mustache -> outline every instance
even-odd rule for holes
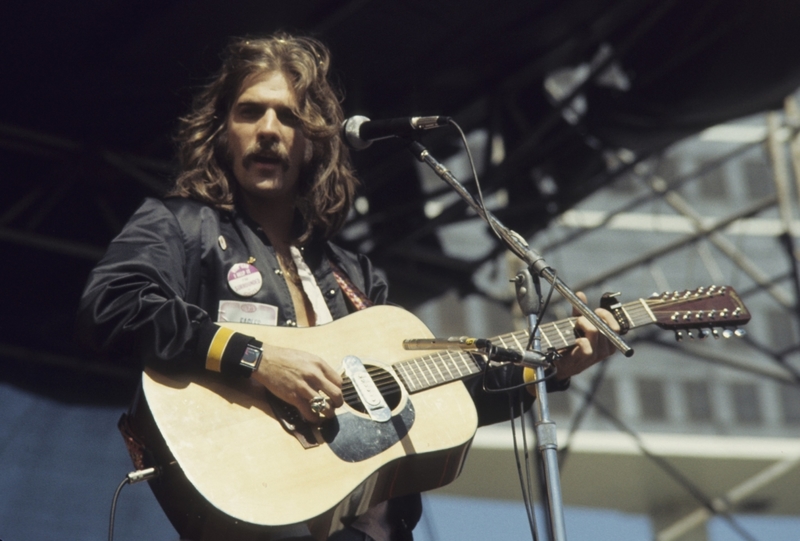
[[[288,152],[281,144],[277,142],[268,146],[255,145],[247,150],[242,158],[243,166],[248,169],[255,161],[262,160],[274,160],[279,162],[284,171],[289,169],[290,163]]]

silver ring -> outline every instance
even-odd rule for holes
[[[321,417],[323,416],[322,412],[328,408],[329,404],[328,399],[325,397],[317,395],[309,400],[310,407],[312,411],[316,414]]]

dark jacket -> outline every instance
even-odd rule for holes
[[[291,297],[273,248],[257,224],[241,212],[223,212],[194,200],[174,198],[165,200],[147,199],[112,242],[107,252],[91,274],[81,301],[78,316],[78,333],[83,342],[110,355],[135,357],[138,362],[203,367],[211,338],[216,333],[220,300],[245,300],[277,307],[277,325],[296,326],[296,318]],[[330,262],[334,262],[374,304],[386,304],[388,289],[382,275],[374,269],[366,256],[353,254],[329,242],[313,241],[303,251],[304,259],[312,271],[334,319],[343,317],[354,310],[335,280]],[[476,404],[481,425],[509,419],[509,402],[507,396],[482,393],[480,377],[467,382]],[[228,271],[234,264],[251,261],[263,277],[263,285],[255,295],[245,298],[236,294],[228,284]],[[391,516],[410,531],[419,519],[421,506],[418,494],[390,503]],[[493,386],[520,382],[519,370],[509,370],[493,374],[489,383]]]

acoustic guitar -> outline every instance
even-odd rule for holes
[[[456,350],[437,351],[421,356],[402,347],[403,339],[432,337],[426,326],[412,314],[392,306],[374,306],[317,328],[292,328],[223,323],[228,327],[270,344],[301,349],[317,354],[346,375],[343,390],[347,404],[336,410],[336,416],[317,427],[305,424],[295,410],[249,380],[231,380],[212,373],[162,373],[148,366],[143,375],[143,394],[154,423],[188,482],[215,508],[236,522],[263,528],[270,539],[306,535],[323,539],[375,504],[400,495],[433,489],[451,482],[459,475],[477,426],[477,413],[462,380],[482,372],[485,362],[482,357]],[[681,333],[716,334],[719,327],[726,336],[750,320],[750,314],[731,287],[712,287],[665,294],[624,304],[606,303],[625,330],[652,324]],[[575,317],[541,325],[543,349],[563,349],[575,343]],[[521,351],[528,342],[528,332],[519,331],[492,338],[493,344]]]

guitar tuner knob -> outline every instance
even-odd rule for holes
[[[734,330],[734,335],[737,337],[742,337],[746,335],[746,330],[739,328],[738,328]]]
[[[678,342],[682,341],[684,337],[684,335],[683,331],[677,330],[675,332],[675,337]]]
[[[739,309],[738,307],[734,310],[733,315],[735,317],[741,315],[742,311],[740,307]]]
[[[711,319],[712,320],[716,318],[717,313],[715,309],[712,309],[708,314],[709,319]]]
[[[687,312],[683,317],[682,319],[685,321],[690,321],[691,319],[691,312]]]
[[[671,320],[675,322],[679,320],[680,314],[679,312],[675,312],[670,318]]]
[[[704,318],[704,311],[701,310],[697,312],[695,317],[699,320],[703,320]]]
[[[656,299],[660,297],[661,295],[657,292],[653,292],[650,296],[649,298],[652,299]]]
[[[710,331],[707,329],[701,329],[699,330],[698,331],[698,338],[702,340],[702,339],[706,339],[710,334]]]
[[[695,337],[692,331],[687,329],[686,334],[690,339],[694,339]]]
[[[723,338],[731,338],[734,334],[734,332],[730,329],[725,328],[724,330],[723,328],[722,334]]]
[[[717,329],[715,328],[711,329],[711,331],[712,336],[716,339],[720,339],[720,335]]]

